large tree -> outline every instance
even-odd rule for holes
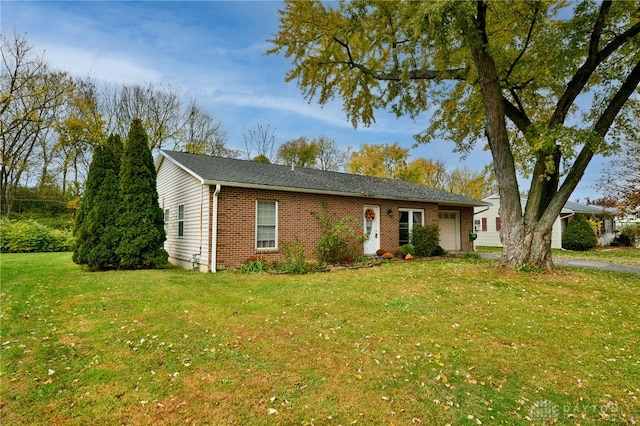
[[[534,1],[523,2],[485,1],[376,2],[363,0],[341,1],[334,7],[319,1],[307,2],[288,0],[281,16],[279,32],[275,35],[270,53],[282,53],[292,59],[293,67],[286,76],[287,81],[296,80],[305,97],[325,103],[337,96],[342,99],[345,112],[354,125],[373,123],[375,111],[388,110],[400,116],[416,117],[437,106],[429,127],[418,137],[422,142],[441,136],[453,140],[460,152],[468,152],[485,135],[493,159],[493,165],[501,199],[503,265],[525,264],[549,269],[553,266],[550,249],[552,224],[577,185],[594,155],[609,152],[610,131],[623,110],[636,107],[636,101],[630,98],[640,82],[640,26],[638,1],[568,2]],[[526,207],[521,206],[517,164],[530,164],[530,182]]]
[[[296,139],[288,141],[281,145],[277,152],[277,157],[278,161],[286,165],[307,168],[313,168],[316,163],[319,152],[319,148],[313,141],[311,142],[305,137],[300,137]]]
[[[59,167],[61,174],[62,193],[66,195],[68,176],[72,173],[72,181],[74,188],[78,188],[82,180],[82,169],[86,171],[93,148],[106,138],[104,131],[104,120],[98,110],[98,101],[95,83],[90,80],[75,80],[73,95],[67,98],[64,112],[59,119],[56,128],[58,140],[51,151],[51,155],[59,159]],[[48,172],[52,171],[44,163],[41,175],[41,183]],[[42,159],[47,158],[46,152],[42,152]]]
[[[401,178],[402,171],[406,168],[409,155],[409,148],[402,148],[397,141],[392,144],[363,144],[358,151],[352,152],[348,161],[347,166],[348,171],[352,173],[387,178]]]
[[[342,171],[346,160],[346,153],[338,149],[334,140],[321,134],[320,136],[310,139],[304,136],[289,141],[281,145],[277,152],[278,162],[283,164],[329,171]]]
[[[121,267],[125,269],[154,268],[165,265],[169,256],[163,247],[166,236],[164,228],[164,219],[162,210],[159,205],[156,184],[156,173],[146,133],[140,119],[134,119],[132,123],[124,146],[119,177],[121,202],[120,207],[120,214],[117,224],[121,234],[121,238],[116,252],[119,257]]]

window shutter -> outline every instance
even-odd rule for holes
[[[488,218],[485,217],[481,218],[482,222],[482,231],[486,232],[487,230],[487,219]]]
[[[496,217],[496,231],[500,231],[501,229],[501,219],[500,217]]]

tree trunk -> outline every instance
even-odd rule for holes
[[[547,213],[529,219],[530,223],[525,222],[515,169],[515,163],[506,126],[506,118],[499,77],[495,63],[489,51],[485,26],[487,6],[484,2],[477,2],[478,13],[476,20],[465,31],[478,73],[486,114],[485,131],[493,157],[495,175],[499,186],[501,228],[500,235],[503,246],[501,265],[510,267],[531,266],[549,271],[553,266],[551,255],[551,231],[554,220],[550,220],[551,210],[541,209]],[[539,201],[543,195],[542,185],[535,194],[530,194],[534,201]]]
[[[540,226],[530,227],[521,223],[515,225],[503,227],[501,231],[501,238],[503,246],[503,252],[500,262],[500,266],[516,268],[528,266],[542,269],[548,271],[553,268],[553,264],[551,252],[551,226],[544,227]]]

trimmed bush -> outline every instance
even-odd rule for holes
[[[591,226],[583,215],[575,215],[569,223],[564,231],[562,245],[566,250],[585,251],[594,248],[597,244],[597,238]]]
[[[438,226],[434,224],[430,225],[422,226],[414,226],[411,235],[411,245],[414,247],[415,255],[425,257],[432,256],[438,247],[440,230]]]

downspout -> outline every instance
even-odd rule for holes
[[[217,265],[217,235],[218,213],[218,198],[221,188],[221,184],[217,184],[213,195],[213,199],[212,220],[211,218],[212,225],[211,248],[211,265],[210,270],[214,273],[218,271],[216,271]]]
[[[201,183],[200,193],[199,220],[199,249],[198,253],[192,254],[192,270],[200,269],[196,266],[198,263],[198,257],[202,256],[203,234],[203,199],[204,187],[205,187],[204,183]]]

